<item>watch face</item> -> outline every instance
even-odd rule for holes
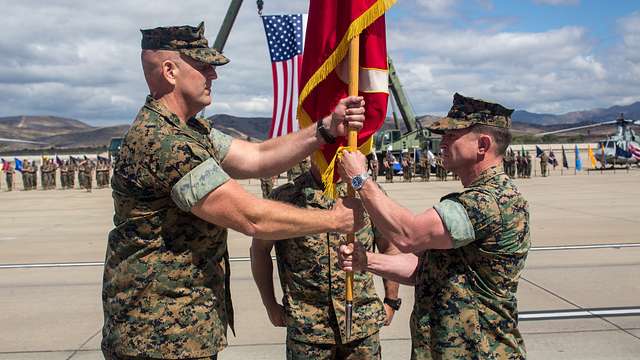
[[[358,175],[352,179],[352,186],[354,189],[358,189],[362,186],[363,182],[363,181],[362,177]]]

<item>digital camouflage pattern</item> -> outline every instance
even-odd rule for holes
[[[476,124],[480,124],[504,128],[511,128],[511,115],[514,110],[506,108],[499,104],[463,96],[455,92],[452,106],[446,118],[444,118],[435,122],[428,127],[429,130],[437,134],[442,134],[447,130],[464,129]]]
[[[208,47],[208,42],[204,35],[204,22],[201,22],[198,27],[189,26],[159,27],[151,29],[141,30],[142,36],[141,46],[143,50],[163,50],[176,51],[195,60],[217,66],[225,65],[230,61],[217,50]]]
[[[6,182],[8,191],[12,191],[13,185],[13,180],[14,172],[15,172],[10,162],[9,165],[7,169],[5,171]]]
[[[459,202],[466,210],[475,234],[475,240],[467,245],[447,250],[427,250],[420,258],[415,291],[415,304],[411,319],[412,345],[412,359],[525,359],[526,353],[523,339],[518,329],[518,315],[516,295],[518,283],[530,246],[528,205],[511,180],[500,168],[492,168],[485,171],[464,192],[447,195],[442,199]]]
[[[193,169],[206,162],[221,162],[226,155],[231,140],[213,129],[205,119],[191,118],[185,124],[153,98],[149,97],[124,138],[118,158],[114,165],[112,184],[115,211],[114,220],[115,227],[109,234],[105,265],[102,296],[104,313],[102,352],[119,355],[158,358],[196,358],[213,356],[227,346],[226,331],[228,324],[233,330],[233,311],[229,289],[229,267],[226,229],[207,222],[179,208],[170,195],[174,185],[184,178],[189,177]],[[218,179],[228,179],[227,174],[211,174],[211,184],[219,184]]]
[[[275,246],[280,280],[284,295],[283,303],[287,317],[287,335],[290,339],[306,343],[327,344],[346,343],[345,290],[345,272],[339,267],[337,250],[340,245],[346,243],[346,235],[335,233],[324,233],[275,242]],[[354,280],[353,322],[351,340],[362,339],[377,333],[384,324],[386,315],[382,303],[377,295],[371,274],[355,272]],[[289,203],[302,208],[327,209],[333,206],[333,201],[324,197],[322,185],[316,182],[309,171],[290,182],[275,189],[271,194],[272,199]],[[374,234],[370,223],[356,234],[356,238],[372,252],[374,240]],[[346,186],[338,186],[341,195],[346,194]]]
[[[331,360],[335,359],[346,360],[372,360],[381,359],[381,347],[378,332],[370,336],[344,344],[334,345],[336,344],[312,344],[294,340],[288,337],[286,343],[286,354],[287,360]]]

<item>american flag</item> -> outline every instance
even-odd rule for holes
[[[632,143],[629,143],[628,148],[630,153],[636,158],[640,160],[640,147],[636,146]]]
[[[274,100],[272,122],[269,134],[269,138],[281,136],[297,131],[299,127],[296,117],[298,101],[298,86],[301,73],[304,34],[306,26],[306,14],[293,14],[291,15],[276,15],[262,16],[266,34],[272,65]]]

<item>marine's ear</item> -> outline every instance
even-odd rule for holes
[[[481,155],[486,155],[493,145],[494,145],[491,136],[484,134],[480,134],[478,137],[478,154]]]

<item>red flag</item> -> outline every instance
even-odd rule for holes
[[[366,118],[363,129],[358,133],[358,145],[363,153],[368,154],[372,147],[372,136],[381,126],[386,116],[388,99],[388,70],[386,46],[386,37],[384,13],[394,4],[396,0],[311,0],[302,68],[298,113],[298,118],[301,127],[307,127],[331,113],[341,98],[348,97],[348,57],[349,41],[360,34],[360,48],[359,95],[364,97],[366,105]],[[339,147],[347,145],[347,138],[339,138],[335,144],[327,144],[314,154],[314,159],[324,173],[332,161]]]

